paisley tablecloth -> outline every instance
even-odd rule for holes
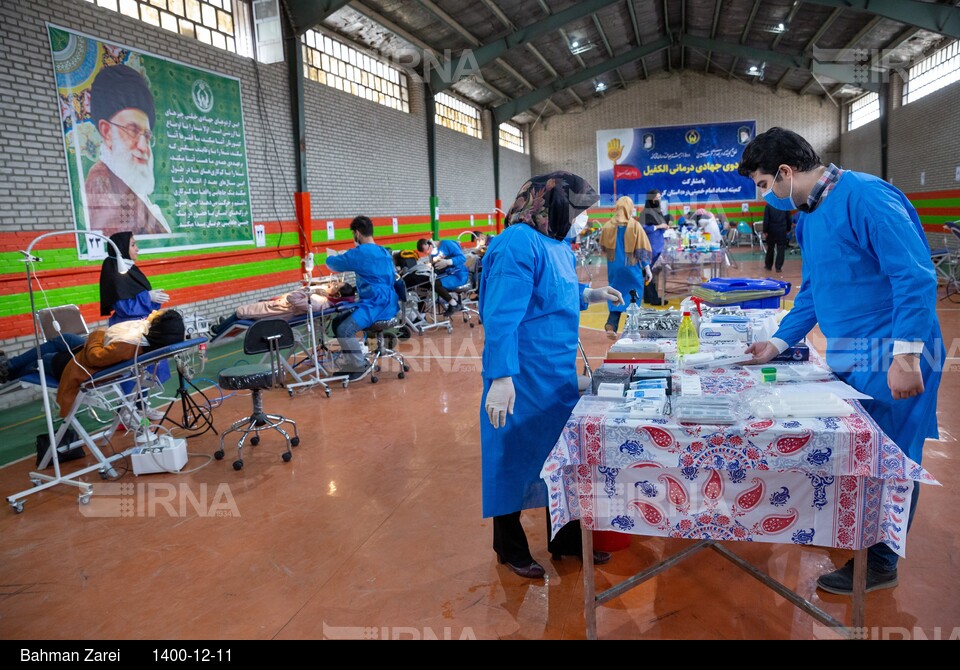
[[[850,417],[780,421],[747,417],[733,426],[679,424],[673,419],[630,419],[626,413],[612,409],[617,404],[588,395],[579,402],[541,472],[548,489],[551,520],[554,532],[571,520],[580,518],[587,528],[666,537],[794,543],[857,549],[882,541],[903,556],[908,505],[914,482],[938,483],[928,472],[905,456],[856,401],[850,401],[853,411]],[[701,376],[704,394],[742,394],[756,382],[742,367],[717,368]]]

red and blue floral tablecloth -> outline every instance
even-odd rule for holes
[[[851,549],[868,547],[882,541],[903,556],[910,496],[915,482],[938,483],[928,472],[905,456],[855,400],[849,417],[779,421],[747,417],[733,426],[678,424],[673,418],[633,419],[625,412],[612,409],[617,404],[588,395],[579,402],[540,474],[548,487],[550,516],[554,532],[573,519],[581,519],[587,528],[652,536],[806,544]],[[755,382],[743,368],[718,368],[701,376],[704,394],[742,393]]]

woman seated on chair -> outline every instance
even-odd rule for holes
[[[351,285],[340,282],[333,282],[310,291],[304,288],[297,289],[268,299],[242,305],[232,314],[221,318],[210,328],[213,336],[225,331],[238,320],[255,320],[267,318],[280,318],[288,320],[301,315],[307,314],[311,303],[315,314],[339,302],[352,300],[356,292]]]
[[[67,417],[75,401],[82,383],[92,378],[95,373],[153,350],[185,340],[185,328],[182,316],[175,310],[154,311],[147,319],[121,322],[107,328],[91,332],[83,346],[78,351],[59,354],[53,360],[52,371],[59,380],[57,396],[61,417]]]

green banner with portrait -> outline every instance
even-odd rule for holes
[[[253,227],[239,80],[48,24],[76,229],[109,235],[132,230],[143,253],[253,244]],[[103,256],[99,241],[79,236],[78,250],[82,259]]]

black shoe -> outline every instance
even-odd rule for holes
[[[610,561],[612,557],[612,553],[601,551],[594,551],[593,554],[594,565],[603,565]],[[552,553],[551,558],[556,561],[558,560],[562,560],[564,554],[560,553]],[[579,558],[580,554],[576,554]]]
[[[776,268],[776,272],[778,273],[782,273],[782,268]]]
[[[820,576],[817,581],[817,587],[830,593],[841,595],[851,595],[853,590],[853,560],[851,559],[842,567],[832,572]],[[875,570],[868,565],[865,591],[869,592],[898,586],[898,575],[896,570],[887,572]]]
[[[769,272],[772,271],[772,267],[769,266],[765,266],[765,271]]]
[[[462,309],[460,302],[456,304],[448,304],[444,313],[444,315],[449,317]]]
[[[361,370],[347,370],[341,369],[340,372],[348,375],[348,381],[355,381],[365,376],[370,369],[372,367],[368,364],[366,367]]]
[[[498,562],[505,565],[513,571],[517,575],[525,578],[536,579],[542,578],[545,574],[545,569],[531,558],[527,564],[518,564],[509,562],[504,558],[498,554]]]

